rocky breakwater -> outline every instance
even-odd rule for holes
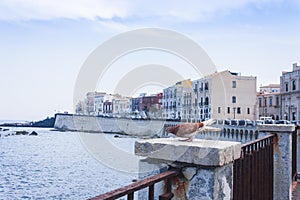
[[[28,135],[29,136],[36,136],[39,134],[35,131],[30,132],[23,130],[11,130],[7,128],[0,128],[0,138],[2,138],[10,136]]]

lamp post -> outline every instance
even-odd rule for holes
[[[234,120],[235,118],[235,113],[236,107],[233,107],[233,108]]]

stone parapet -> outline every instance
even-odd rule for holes
[[[295,129],[295,125],[291,124],[284,125],[282,124],[266,124],[262,125],[258,125],[258,130],[261,132],[274,132],[289,133],[294,131]]]
[[[141,156],[145,156],[149,158],[160,159],[169,161],[174,162],[179,162],[192,164],[204,166],[222,166],[240,158],[241,146],[240,142],[233,142],[212,140],[208,140],[194,139],[193,142],[179,141],[179,138],[161,138],[159,139],[154,139],[137,141],[135,145],[135,153]]]
[[[237,142],[233,142],[209,140],[194,139],[193,142],[179,141],[179,138],[162,138],[158,139],[141,140],[136,142],[135,147],[135,152],[137,155],[146,157],[148,159],[141,160],[140,167],[140,172],[142,172],[142,178],[147,175],[150,175],[149,168],[153,175],[158,173],[163,165],[163,163],[177,169],[182,173],[182,177],[177,177],[172,184],[172,192],[174,195],[173,200],[177,200],[190,199],[188,200],[209,199],[213,200],[222,199],[233,199],[233,161],[240,158],[241,150],[241,144]],[[145,194],[142,191],[139,195],[140,200],[146,198]],[[161,188],[155,188],[160,192],[164,186],[159,187]],[[146,174],[145,171],[149,172]]]

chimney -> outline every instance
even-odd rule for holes
[[[293,67],[293,71],[300,69],[300,65],[299,67],[296,62],[295,64],[294,62]]]

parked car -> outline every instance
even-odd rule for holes
[[[238,121],[238,125],[241,126],[246,126],[246,120],[242,119],[241,119],[239,120]]]
[[[291,124],[291,122],[287,120],[278,120],[277,119],[276,124]]]
[[[277,121],[268,119],[264,121],[264,124],[276,124],[276,122]]]
[[[230,120],[230,125],[235,126],[239,125],[238,124],[238,120],[237,119],[234,119]]]
[[[246,126],[254,126],[254,122],[252,120],[246,119],[245,122],[246,122]]]
[[[225,119],[224,121],[224,125],[230,125],[230,120],[229,119]]]
[[[262,120],[256,120],[256,125],[261,125],[266,123]]]
[[[300,126],[300,121],[291,121],[291,123],[295,125]]]

